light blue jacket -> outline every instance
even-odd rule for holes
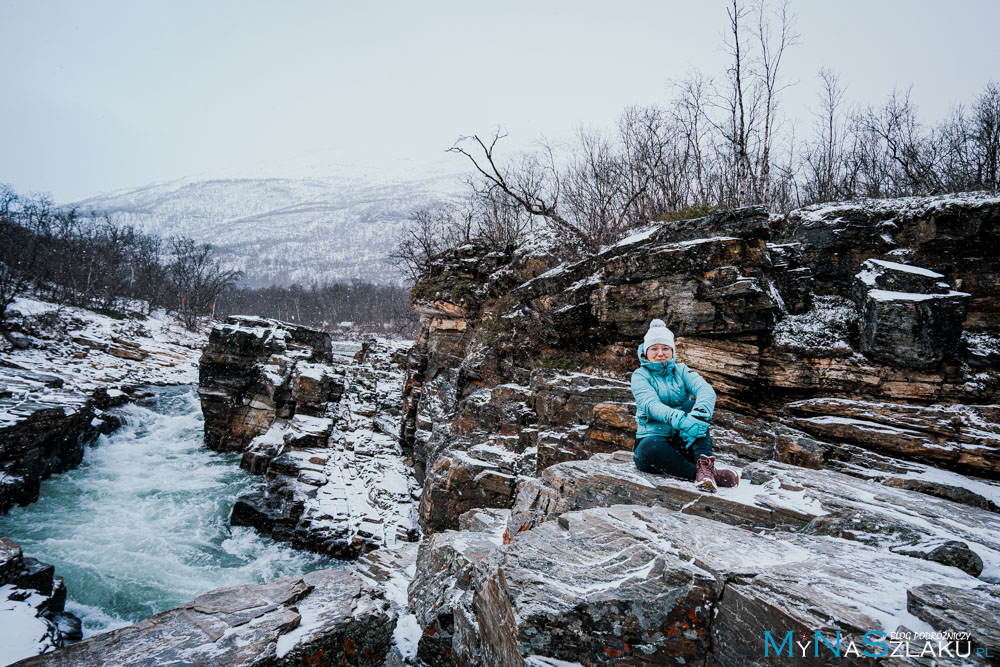
[[[693,395],[696,403],[691,411],[692,415],[707,420],[712,418],[716,401],[716,393],[702,377],[685,364],[676,362],[676,358],[666,362],[652,362],[643,357],[644,345],[640,344],[638,351],[640,366],[631,376],[631,390],[636,401],[637,439],[652,435],[671,436],[674,431],[669,422],[672,413],[680,412],[679,407]]]

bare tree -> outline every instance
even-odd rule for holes
[[[844,139],[845,130],[844,123],[843,104],[844,88],[841,86],[839,76],[830,70],[824,68],[818,73],[822,83],[819,110],[814,113],[816,120],[814,140],[808,144],[804,160],[808,170],[803,185],[805,196],[809,201],[829,201],[849,194],[844,188],[843,177],[845,152]]]
[[[939,132],[944,151],[941,168],[944,187],[951,190],[1000,189],[1000,86],[990,81],[968,111],[960,106],[955,109],[951,118],[942,124]]]
[[[731,159],[731,186],[730,196],[734,205],[741,206],[748,204],[751,195],[750,188],[753,178],[750,154],[751,135],[756,131],[758,106],[760,95],[759,86],[754,85],[749,72],[749,56],[744,39],[744,29],[741,24],[748,11],[735,0],[731,0],[731,6],[726,9],[730,24],[725,44],[733,61],[727,71],[729,87],[723,95],[723,105],[728,108],[728,132],[726,136]]]
[[[662,112],[639,112],[634,110],[620,122],[620,134],[616,142],[597,133],[581,131],[566,167],[557,166],[552,147],[542,141],[539,150],[501,164],[496,153],[497,142],[506,136],[497,131],[488,143],[476,135],[461,138],[449,151],[464,155],[471,161],[481,178],[474,186],[474,193],[479,201],[479,212],[489,214],[481,220],[480,231],[489,230],[489,221],[506,220],[506,227],[519,233],[536,217],[546,220],[566,241],[568,247],[587,252],[596,250],[642,219],[650,200],[645,199],[655,179],[663,175],[664,152]],[[472,145],[472,153],[462,145]]]
[[[905,93],[893,92],[884,106],[878,109],[871,107],[854,115],[851,122],[852,152],[847,159],[852,163],[849,167],[856,175],[855,194],[876,197],[929,194],[941,191],[940,176],[937,170],[940,150],[931,137],[925,134],[918,120],[907,89]]]
[[[618,130],[621,159],[624,170],[626,194],[626,228],[660,216],[667,211],[681,207],[687,196],[687,186],[684,135],[679,125],[670,114],[659,108],[633,106],[625,109],[618,122]]]
[[[1000,86],[995,82],[989,82],[974,104],[972,111],[971,135],[972,141],[972,162],[975,166],[975,187],[990,189],[1000,189]]]
[[[434,258],[444,250],[469,241],[472,236],[472,212],[469,207],[463,212],[453,205],[419,207],[411,212],[411,222],[388,255],[388,259],[413,282],[429,271]]]
[[[756,36],[759,48],[759,53],[756,62],[756,75],[759,81],[763,96],[763,136],[761,141],[758,174],[758,189],[762,203],[769,206],[771,202],[771,155],[779,93],[790,85],[780,83],[779,74],[785,50],[798,42],[799,34],[794,30],[795,18],[789,11],[787,1],[775,12],[779,25],[776,35],[772,33],[771,21],[768,17],[765,0],[757,0],[754,10],[756,21]]]
[[[616,236],[625,225],[628,212],[626,198],[628,198],[626,167],[614,148],[610,139],[600,133],[581,129],[578,133],[577,148],[563,178],[566,206],[574,221],[575,226],[582,230],[593,246],[600,246]]]
[[[508,135],[497,130],[487,144],[477,135],[460,137],[448,151],[463,155],[469,159],[478,173],[490,183],[519,204],[528,214],[542,217],[548,220],[563,232],[567,233],[585,245],[588,240],[584,232],[561,214],[558,208],[562,183],[549,145],[543,145],[542,157],[535,154],[523,155],[518,163],[501,166],[497,163],[496,144]],[[462,144],[472,144],[475,156],[464,148]]]
[[[699,73],[693,73],[681,82],[674,84],[676,95],[672,108],[673,116],[682,133],[684,145],[680,167],[686,179],[685,202],[695,204],[708,204],[711,198],[706,185],[707,154],[711,124],[707,117],[707,106],[712,85],[711,80]]]
[[[170,279],[175,292],[177,313],[188,329],[196,330],[201,317],[208,313],[216,298],[225,290],[235,285],[240,275],[239,271],[223,269],[210,244],[199,245],[188,237],[174,237],[170,243],[172,259],[168,269]]]
[[[501,251],[512,251],[523,239],[524,233],[533,227],[534,216],[523,208],[517,201],[488,179],[472,179],[468,182],[471,194],[465,205],[464,219],[470,227],[473,236],[489,248]]]

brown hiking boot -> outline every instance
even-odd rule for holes
[[[739,477],[734,471],[726,469],[715,469],[713,464],[714,481],[719,488],[729,488],[738,486],[739,482]]]
[[[700,456],[696,464],[695,486],[701,490],[710,493],[716,493],[716,486],[714,470],[714,457]]]

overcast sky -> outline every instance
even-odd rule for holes
[[[460,134],[485,133],[502,124],[515,142],[569,137],[576,126],[609,127],[626,105],[667,102],[670,82],[695,69],[718,76],[727,66],[722,41],[726,20],[725,1],[608,0],[472,2],[468,0],[391,2],[167,0],[0,0],[0,60],[3,64],[4,100],[0,107],[0,180],[23,192],[50,192],[60,203],[108,191],[190,176],[299,175],[309,160],[348,163],[364,162],[393,174],[460,160],[442,153]],[[786,76],[796,84],[785,93],[784,112],[806,118],[818,94],[817,70],[825,65],[839,73],[852,103],[880,103],[894,87],[910,86],[922,118],[936,122],[957,103],[970,101],[989,79],[1000,79],[996,36],[1000,6],[995,0],[944,2],[871,0],[805,1],[792,1],[801,40],[788,54]]]

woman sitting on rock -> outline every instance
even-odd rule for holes
[[[635,464],[639,471],[671,475],[694,481],[697,487],[708,492],[715,492],[717,487],[736,487],[739,480],[733,470],[715,469],[709,427],[716,400],[716,393],[700,375],[682,363],[677,363],[673,334],[660,319],[653,319],[638,351],[641,366],[631,375],[631,390],[636,402],[637,434],[633,455]]]

